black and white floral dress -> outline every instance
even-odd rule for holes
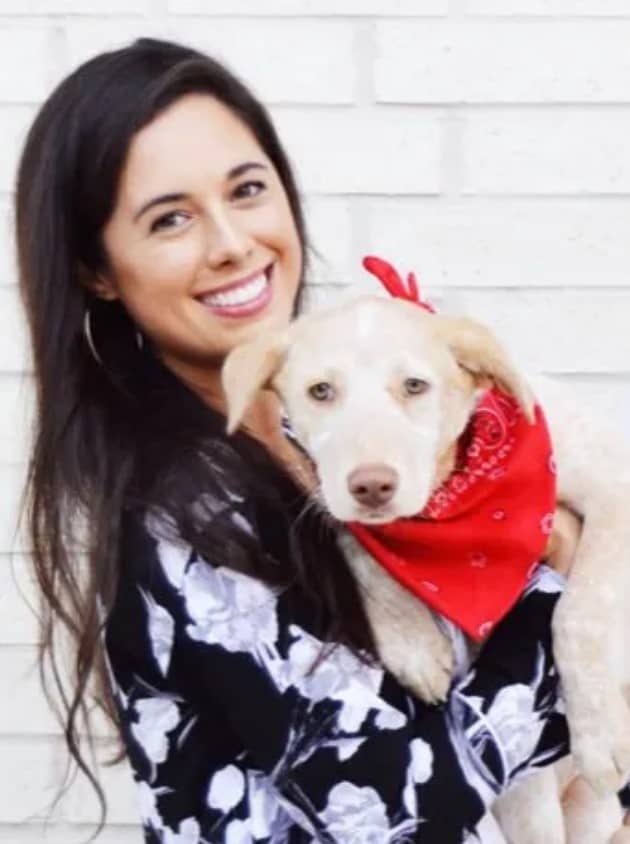
[[[567,749],[567,727],[557,697],[557,678],[550,655],[550,617],[564,581],[545,565],[540,567],[523,598],[494,633],[472,671],[456,683],[446,706],[430,707],[414,699],[381,667],[361,661],[340,645],[311,671],[323,643],[305,604],[251,577],[200,558],[192,548],[160,538],[148,520],[129,519],[123,527],[122,576],[117,599],[106,626],[105,641],[128,754],[138,789],[145,841],[171,844],[235,844],[313,842],[367,844],[414,842],[445,844],[482,840],[476,830],[489,805],[517,778],[563,755]],[[234,518],[253,531],[235,505]]]

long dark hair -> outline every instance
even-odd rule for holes
[[[250,129],[276,168],[286,193],[306,256],[307,236],[297,187],[288,160],[265,110],[241,82],[217,62],[193,50],[168,42],[143,38],[128,47],[94,57],[62,82],[42,107],[28,135],[19,167],[16,198],[17,238],[21,292],[30,328],[37,396],[36,426],[25,509],[41,599],[40,670],[46,694],[62,723],[70,757],[96,788],[103,824],[107,805],[95,774],[82,753],[78,736],[83,726],[89,732],[89,714],[95,703],[117,724],[101,644],[103,624],[117,591],[121,529],[126,512],[159,508],[181,537],[202,552],[228,565],[244,553],[254,574],[275,582],[296,585],[319,612],[329,641],[344,642],[357,650],[372,647],[369,632],[354,586],[332,537],[314,518],[298,518],[306,501],[303,494],[261,445],[243,432],[227,439],[224,418],[201,403],[147,348],[137,348],[132,323],[120,304],[100,302],[89,291],[84,279],[108,267],[101,233],[114,208],[122,168],[133,135],[183,94],[205,92],[229,107]],[[261,507],[261,524],[274,525],[277,535],[292,537],[285,552],[272,558],[263,545],[251,546],[230,520],[215,519],[210,525],[191,518],[191,504],[199,493],[227,480]],[[71,635],[74,655],[68,679],[60,660],[59,632]],[[83,331],[84,315],[90,308],[92,333],[102,366],[91,353]]]

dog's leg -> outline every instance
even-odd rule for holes
[[[621,692],[620,678],[615,676],[611,663],[611,637],[621,635],[622,623],[617,591],[623,589],[624,573],[615,579],[614,570],[610,581],[604,571],[616,568],[617,560],[622,560],[630,545],[620,548],[605,540],[607,533],[616,534],[615,519],[628,519],[627,514],[622,515],[615,502],[601,503],[601,509],[591,502],[582,537],[566,591],[559,601],[553,620],[554,654],[562,682],[562,687],[571,734],[571,748],[578,768],[599,793],[612,793],[622,785],[630,767],[630,714]]]
[[[465,844],[472,844],[473,841],[476,844],[508,844],[492,812],[487,812],[477,826],[474,833],[467,837]]]
[[[348,534],[340,536],[340,544],[359,587],[366,613],[372,629],[378,653],[383,664],[407,689],[429,704],[446,700],[454,672],[454,656],[450,641],[439,628],[427,607],[392,577]]]
[[[578,404],[549,381],[536,381],[536,390],[545,407],[551,431],[558,469],[559,499],[584,517],[583,531],[566,590],[559,603],[553,619],[554,652],[561,679],[571,735],[571,748],[578,768],[599,793],[612,793],[621,786],[630,769],[630,713],[621,692],[621,679],[612,667],[612,648],[615,638],[622,636],[622,599],[628,587],[630,536],[629,502],[630,498],[630,457],[623,441],[587,416]]]
[[[615,834],[610,840],[609,844],[630,844],[630,826],[625,826],[618,830]]]
[[[564,822],[558,792],[556,777],[552,767],[538,771],[514,786],[494,803],[493,812],[509,844],[565,844],[566,840]]]
[[[622,811],[616,795],[601,797],[593,791],[583,778],[577,776],[569,785],[562,797],[562,802],[567,832],[567,844],[604,844],[610,840],[620,828],[622,823]]]

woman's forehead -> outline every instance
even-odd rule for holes
[[[121,196],[132,202],[142,200],[153,192],[194,191],[197,185],[224,181],[232,169],[246,160],[268,163],[268,159],[249,128],[227,107],[209,95],[191,94],[180,98],[139,131],[131,142],[121,179]]]

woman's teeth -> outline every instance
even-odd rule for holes
[[[248,304],[258,298],[264,291],[268,283],[265,273],[261,274],[241,287],[236,288],[227,292],[214,294],[209,294],[202,297],[202,302],[207,306],[216,308],[238,306]]]

